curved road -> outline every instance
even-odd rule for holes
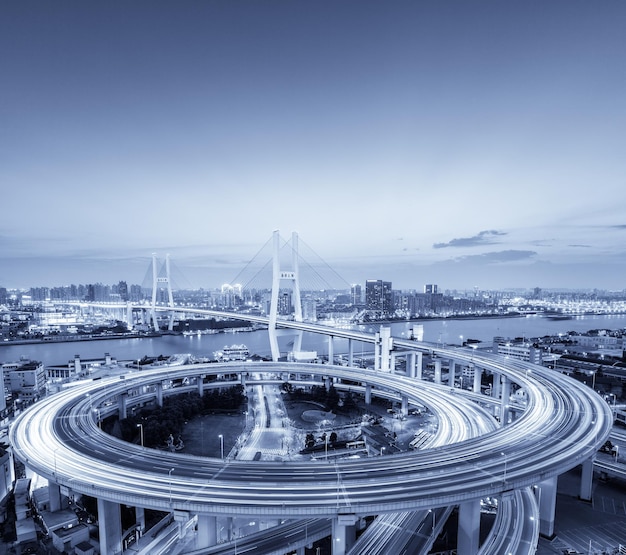
[[[284,517],[333,516],[339,513],[372,514],[447,506],[523,488],[562,473],[591,457],[609,434],[612,422],[609,406],[599,396],[570,379],[541,368],[516,363],[496,357],[473,357],[474,364],[508,375],[528,391],[527,409],[510,425],[443,446],[386,457],[341,461],[331,464],[303,462],[226,461],[156,451],[122,442],[99,431],[92,408],[102,398],[171,378],[173,374],[193,377],[208,373],[203,365],[154,370],[127,376],[126,380],[111,380],[80,386],[42,400],[18,417],[10,433],[16,456],[38,473],[79,492],[119,502],[161,509],[178,509],[205,514],[258,515]],[[447,388],[398,376],[324,365],[315,373],[372,384],[374,388],[408,395],[410,403],[426,404],[437,413],[447,439],[454,441],[455,424],[466,425],[461,413],[478,408],[458,391],[444,393]],[[244,372],[278,372],[291,370],[294,365],[256,364],[237,367]],[[459,359],[458,350],[447,354]],[[313,365],[302,365],[311,373]]]

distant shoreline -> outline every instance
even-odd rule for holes
[[[370,320],[360,323],[355,323],[355,325],[359,325],[361,326],[373,324],[390,324],[408,322],[433,321],[448,320],[462,320],[485,319],[518,318],[525,317],[529,314],[527,313],[509,313],[505,314],[483,314],[440,316],[423,316],[414,318],[384,319]]]
[[[474,320],[505,319],[523,318],[535,315],[548,320],[559,320],[572,319],[582,316],[609,316],[609,313],[556,314],[552,313],[536,312],[523,313],[514,312],[503,314],[476,314],[441,316],[422,316],[414,318],[400,319],[385,319],[371,320],[360,323],[352,323],[356,327],[385,324],[419,323],[420,322]],[[51,335],[38,338],[4,340],[0,342],[0,346],[37,345],[56,343],[69,343],[87,341],[100,341],[126,339],[156,338],[169,335],[182,335],[181,331],[174,331],[160,330],[162,331],[116,333],[69,335]],[[248,329],[238,329],[237,331],[254,331],[258,328],[253,327]],[[216,331],[223,334],[232,328],[224,328]],[[324,325],[324,320],[320,320],[319,324]],[[623,315],[626,313],[615,313],[615,315]]]
[[[126,339],[147,338],[160,337],[169,333],[165,332],[158,332],[127,333],[103,334],[88,334],[72,336],[65,335],[59,336],[47,336],[40,338],[19,339],[0,341],[0,347],[6,346],[40,344],[69,342],[94,341],[103,340]]]

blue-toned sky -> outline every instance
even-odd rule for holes
[[[168,253],[191,287],[215,287],[232,280],[278,228],[285,239],[294,231],[349,283],[385,278],[396,288],[422,288],[425,283],[438,283],[441,289],[536,287],[625,289],[626,276],[626,1],[610,1],[315,1],[33,1],[0,3],[0,286],[13,287],[144,280],[153,251],[162,259]]]

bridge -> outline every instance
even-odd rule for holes
[[[458,508],[458,554],[534,553],[539,535],[553,536],[557,476],[581,464],[583,468],[579,498],[591,500],[595,453],[610,434],[613,420],[609,404],[584,385],[542,367],[465,348],[446,348],[422,342],[392,338],[387,327],[374,334],[331,328],[296,318],[282,321],[272,312],[266,317],[193,308],[201,315],[235,318],[267,325],[272,343],[279,328],[326,335],[331,362],[334,337],[349,340],[348,366],[283,363],[273,346],[273,362],[189,365],[127,373],[120,377],[83,384],[40,401],[18,417],[9,435],[16,456],[30,469],[50,481],[51,506],[60,507],[62,494],[82,493],[98,498],[101,553],[122,553],[120,504],[136,507],[139,515],[147,508],[170,512],[177,524],[172,542],[194,533],[195,553],[233,552],[233,545],[217,546],[216,517],[262,517],[276,524],[261,534],[238,540],[240,553],[244,544],[258,553],[303,552],[310,538],[330,533],[334,555],[376,552],[373,546],[412,545],[415,553],[426,553],[453,507]],[[370,404],[375,396],[398,402],[404,415],[413,407],[425,406],[437,417],[437,431],[424,449],[386,456],[325,462],[223,460],[158,451],[126,443],[101,432],[97,420],[115,412],[123,420],[129,409],[151,400],[159,405],[165,395],[231,385],[233,377],[244,386],[281,384],[286,381],[356,391]],[[480,501],[490,496],[499,499],[499,512],[488,538],[480,545]],[[375,369],[353,368],[353,343],[358,341],[374,345]],[[470,369],[473,381],[469,390],[454,388],[455,373]],[[356,529],[363,517],[379,517],[356,541]],[[484,374],[493,376],[490,396],[482,393],[480,385]],[[434,364],[434,378],[428,382],[423,371],[425,356]],[[191,308],[152,305],[151,310],[192,312]],[[526,402],[514,402],[512,388],[523,388]],[[395,358],[406,357],[405,372],[396,374]],[[169,542],[150,546],[150,554],[168,550]],[[293,287],[297,284],[297,272],[288,271],[285,278]],[[174,375],[180,387],[167,389]],[[408,526],[415,532],[410,538],[402,537]],[[119,305],[132,310],[140,305]]]
[[[520,541],[532,542],[541,528],[548,537],[552,532],[557,476],[581,463],[585,469],[580,497],[590,499],[592,464],[596,451],[609,435],[612,424],[611,410],[601,398],[573,380],[536,366],[420,344],[440,359],[474,364],[477,368],[495,374],[503,386],[498,398],[488,397],[476,391],[465,392],[410,376],[334,366],[290,363],[199,365],[136,372],[121,379],[101,380],[46,398],[18,417],[10,433],[16,456],[36,473],[49,479],[58,496],[61,488],[98,497],[103,553],[120,552],[119,504],[171,511],[184,522],[194,520],[200,540],[208,549],[215,540],[214,524],[216,515],[260,516],[277,519],[332,518],[335,553],[347,553],[351,546],[350,531],[361,516],[389,513],[426,515],[431,509],[460,506],[460,553],[478,553],[479,499],[495,496],[506,501],[502,507],[514,507],[501,511],[514,543],[510,552],[521,553]],[[240,384],[262,383],[272,378],[279,384],[293,374],[304,374],[319,384],[333,379],[336,388],[355,390],[355,381],[367,400],[377,395],[398,400],[406,411],[412,406],[427,406],[438,417],[438,434],[429,450],[334,463],[231,461],[165,453],[122,442],[100,431],[95,412],[117,411],[123,417],[130,404],[164,394],[163,383],[176,375],[187,388],[203,390],[207,375],[237,374]],[[529,399],[525,407],[507,406],[507,383],[517,383],[526,390]],[[516,522],[536,523],[521,537]],[[499,427],[493,411],[504,416]],[[116,398],[114,406],[106,402]]]

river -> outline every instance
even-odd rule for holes
[[[11,362],[23,358],[41,361],[46,365],[62,365],[73,359],[78,354],[82,360],[103,359],[106,352],[118,360],[135,360],[147,356],[170,355],[180,353],[188,353],[198,356],[212,356],[213,352],[232,344],[245,344],[252,353],[270,357],[270,348],[267,330],[248,332],[226,333],[198,336],[168,335],[157,337],[14,345],[0,344],[0,362]],[[445,344],[458,344],[470,338],[490,343],[494,336],[513,337],[538,337],[563,333],[570,331],[583,332],[593,329],[626,329],[626,315],[600,316],[582,316],[567,320],[551,320],[538,315],[530,315],[525,317],[431,320],[415,322],[390,323],[393,337],[407,338],[415,324],[423,325],[424,341]],[[327,354],[327,339],[317,334],[304,333],[302,349]],[[281,352],[291,350],[292,335],[278,338]],[[334,354],[346,353],[348,349],[346,340],[334,340]],[[371,324],[355,327],[360,330],[375,333],[380,325]],[[355,353],[372,351],[371,345],[356,344]]]

